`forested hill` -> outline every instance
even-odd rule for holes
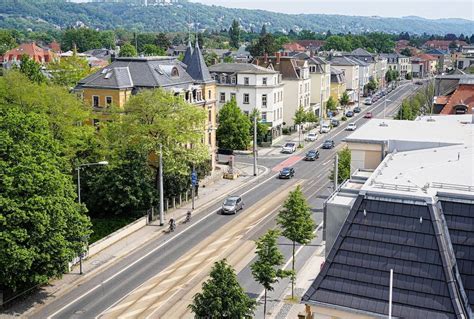
[[[471,34],[473,22],[468,20],[458,19],[452,19],[430,20],[417,17],[395,18],[366,17],[316,14],[292,15],[259,10],[234,9],[217,6],[209,6],[197,3],[187,2],[183,0],[171,6],[140,6],[123,3],[73,3],[62,0],[2,0],[3,4],[0,8],[0,28],[8,28],[22,30],[30,28],[35,31],[42,31],[52,28],[65,28],[83,24],[91,28],[106,29],[122,28],[140,31],[183,31],[187,29],[189,19],[195,23],[194,29],[203,29],[218,30],[229,27],[233,19],[240,18],[241,25],[248,30],[252,28],[257,32],[265,23],[269,31],[283,31],[307,29],[314,31],[322,31],[331,30],[332,34],[340,32],[346,33],[350,32],[355,33],[378,31],[393,33],[407,32],[412,33],[444,34],[449,33],[462,34]]]

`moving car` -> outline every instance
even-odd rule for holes
[[[310,150],[306,155],[304,158],[305,161],[314,161],[319,158],[319,152],[316,150]]]
[[[286,143],[282,148],[281,153],[286,153],[290,154],[295,152],[296,150],[296,144],[294,143]]]
[[[323,133],[329,133],[331,129],[331,126],[327,123],[325,123],[321,125],[321,127],[320,132]]]
[[[239,196],[230,196],[225,199],[221,210],[222,214],[236,214],[238,211],[243,209],[243,201],[241,197]]]
[[[373,101],[372,103],[372,98],[368,97],[370,98],[366,98],[364,102],[365,105],[372,105]]]
[[[316,133],[312,132],[311,132],[306,136],[305,140],[308,141],[312,142],[317,140],[318,135]]]
[[[332,140],[327,140],[322,144],[322,148],[325,149],[332,149],[335,145],[334,141]]]
[[[349,123],[347,127],[346,128],[347,131],[355,131],[357,127],[358,126],[354,123]]]
[[[295,172],[294,168],[288,167],[284,167],[279,173],[279,178],[282,179],[290,179],[295,176]]]
[[[331,124],[334,128],[335,127],[339,126],[340,123],[339,120],[335,119],[331,119]]]
[[[352,111],[347,111],[345,115],[347,116],[345,117],[353,117],[354,116],[354,112]]]
[[[368,112],[364,115],[364,119],[365,118],[369,119],[373,117],[372,112]]]
[[[359,107],[355,107],[353,110],[354,113],[360,113],[361,112],[361,108]]]

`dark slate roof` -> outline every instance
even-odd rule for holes
[[[442,208],[449,231],[451,240],[465,291],[472,309],[474,309],[474,205],[465,203],[459,203],[446,201],[442,201]]]
[[[188,44],[185,52],[184,57],[182,62],[187,66],[191,61],[191,60],[193,53],[193,49],[191,43],[191,41],[188,41]]]
[[[354,56],[363,56],[372,57],[373,55],[373,54],[364,49],[360,48],[356,48],[358,49],[353,50],[350,54]]]
[[[358,65],[358,63],[349,58],[345,56],[340,56],[336,57],[334,57],[328,62],[332,65],[337,66],[349,66]]]
[[[190,61],[187,65],[187,71],[190,76],[195,80],[199,82],[209,82],[213,81],[213,80],[206,65],[202,54],[197,41]]]
[[[446,251],[449,240],[443,239],[444,229],[434,210],[426,205],[407,204],[377,200],[365,199],[361,194],[356,201],[320,273],[302,299],[303,303],[360,311],[379,316],[388,314],[389,284],[389,270],[394,269],[393,308],[394,318],[415,319],[424,318],[437,319],[458,318],[461,308],[456,297],[459,290],[452,279],[452,273]],[[462,284],[456,282],[462,288]]]
[[[143,57],[145,58],[119,58],[106,67],[87,77],[79,81],[78,88],[83,87],[109,88],[118,89],[136,87],[161,87],[178,86],[184,84],[191,84],[195,81],[186,71],[181,63],[173,58]],[[173,68],[177,70],[178,76],[172,75]]]

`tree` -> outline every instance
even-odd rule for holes
[[[278,215],[277,220],[278,225],[282,228],[282,235],[292,242],[292,298],[294,298],[294,286],[296,277],[295,268],[295,252],[296,244],[305,245],[309,243],[314,237],[315,224],[311,216],[311,210],[303,193],[299,184],[296,189],[290,193],[281,210]]]
[[[299,136],[299,146],[301,146],[301,136],[302,124],[306,123],[307,121],[307,114],[303,107],[304,106],[299,105],[301,106],[297,109],[293,118],[295,124],[298,128]]]
[[[0,286],[15,291],[26,289],[38,284],[46,283],[50,277],[60,277],[68,268],[68,264],[74,257],[83,252],[84,246],[90,233],[90,221],[84,214],[85,208],[75,202],[76,192],[70,174],[72,168],[63,153],[62,146],[55,140],[46,120],[41,114],[23,111],[19,106],[1,102],[0,107],[0,149],[3,157],[0,163],[0,201],[2,209],[0,215],[0,224],[2,228],[2,242],[0,252]]]
[[[350,98],[346,91],[344,91],[339,101],[340,105],[344,107],[345,107],[349,104]]]
[[[404,49],[400,51],[400,55],[401,54],[405,56],[410,57],[412,56],[412,53],[410,49],[408,48],[404,48]]]
[[[337,103],[335,99],[334,99],[331,95],[326,103],[326,106],[327,110],[331,111],[335,111],[337,108]]]
[[[120,49],[119,56],[122,57],[136,57],[138,54],[136,48],[129,43],[125,43]]]
[[[171,43],[165,33],[159,33],[156,35],[155,44],[155,45],[165,51],[170,47]]]
[[[298,38],[302,40],[315,40],[316,38],[316,33],[310,30],[305,30],[305,29],[301,31],[300,31],[298,35]]]
[[[21,56],[20,65],[20,72],[27,76],[30,81],[37,83],[42,83],[46,82],[47,78],[45,76],[42,72],[41,68],[42,68],[40,64],[35,61],[31,59],[30,59],[28,55],[25,54]]]
[[[205,62],[208,67],[216,64],[219,63],[219,56],[213,51],[209,51],[204,54],[204,58]]]
[[[338,152],[338,184],[342,183],[346,180],[350,178],[351,170],[350,168],[351,164],[351,153],[350,151],[347,147]],[[332,170],[329,177],[330,180],[334,180],[334,170]]]
[[[161,48],[155,45],[151,44],[145,44],[143,50],[143,54],[147,56],[166,56],[166,52]]]
[[[306,112],[306,122],[311,123],[316,123],[320,120],[319,119],[314,110],[313,107],[309,107],[311,108]]]
[[[9,30],[0,29],[0,56],[4,55],[7,51],[13,48],[17,45],[16,40],[11,31]]]
[[[279,268],[284,262],[284,255],[278,250],[277,240],[280,233],[278,230],[271,229],[256,241],[256,249],[257,259],[251,266],[252,274],[256,281],[264,287],[264,313],[266,313],[267,291],[273,291],[273,286],[279,279],[287,277],[291,274],[290,273]]]
[[[278,51],[279,47],[278,46],[275,42],[275,40],[274,36],[270,33],[266,33],[266,34],[262,36],[254,43],[248,48],[252,56],[256,57],[264,55],[265,53],[269,54],[273,54],[274,52]]]
[[[254,314],[256,306],[256,302],[245,293],[238,281],[234,270],[224,259],[215,263],[210,273],[210,277],[202,286],[202,292],[196,294],[193,298],[193,303],[187,307],[194,313],[196,318],[251,318]]]
[[[266,35],[267,33],[266,24],[263,24],[260,32],[260,36],[262,37]]]
[[[326,39],[326,42],[324,46],[324,50],[349,51],[353,50],[352,49],[351,45],[349,42],[345,37],[341,36],[331,36]]]
[[[408,80],[412,80],[413,78],[412,74],[411,73],[407,73],[405,76],[405,79]]]
[[[115,44],[115,33],[112,31],[97,31],[93,29],[85,28],[72,28],[66,30],[63,34],[61,40],[61,49],[65,51],[72,50],[75,46],[79,52],[87,51],[92,49],[103,48],[114,48]]]
[[[372,92],[373,92],[377,89],[378,85],[378,83],[376,79],[373,78],[372,77],[367,85],[367,89]]]
[[[57,61],[53,62],[48,65],[48,69],[51,75],[51,79],[55,84],[63,86],[70,88],[75,86],[79,81],[89,75],[92,71],[86,59],[78,56],[75,50],[71,57],[64,57]]]
[[[251,140],[250,131],[251,123],[249,119],[239,108],[235,99],[232,99],[223,106],[219,112],[219,125],[216,133],[219,148],[234,150],[244,150],[248,148]]]
[[[265,138],[268,132],[269,128],[268,124],[261,122],[261,116],[260,112],[256,109],[254,109],[250,114],[249,119],[251,124],[250,131],[250,136],[253,137],[254,131],[254,127],[253,123],[255,116],[257,120],[257,141],[263,141]]]
[[[238,21],[234,19],[232,25],[229,29],[230,45],[234,48],[239,48],[240,44],[240,25]]]

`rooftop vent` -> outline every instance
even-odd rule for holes
[[[389,125],[387,123],[383,122],[382,122],[378,125],[382,127],[386,127]]]

